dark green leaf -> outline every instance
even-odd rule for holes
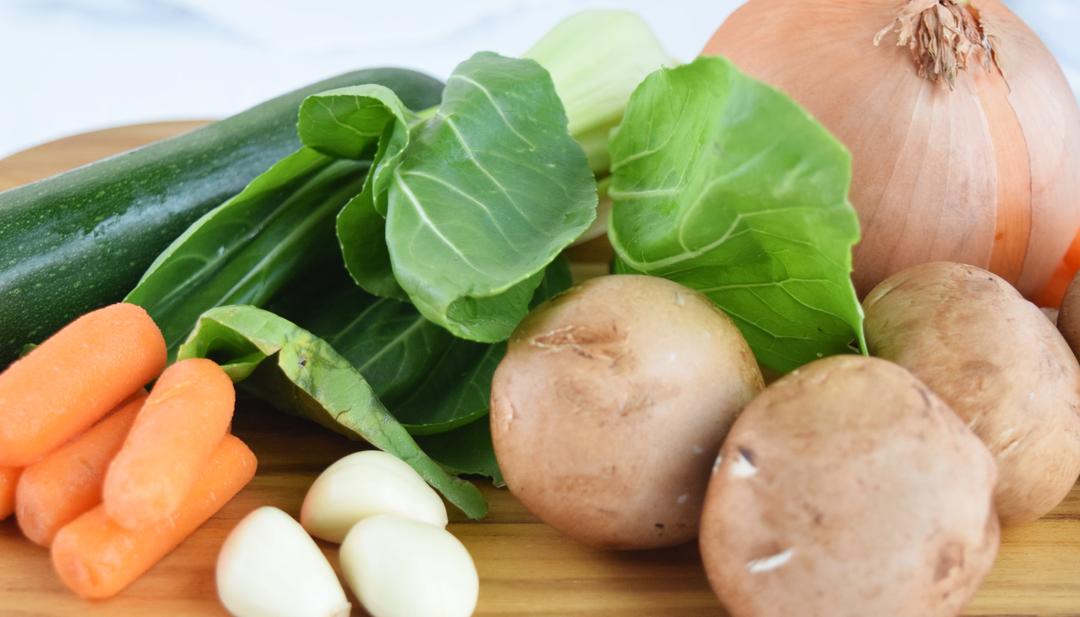
[[[445,330],[426,320],[410,305],[386,299],[374,299],[350,283],[338,264],[326,263],[317,266],[281,292],[267,307],[324,339],[359,370],[388,409],[414,435],[428,435],[452,430],[486,415],[488,411],[492,375],[505,350],[505,345],[486,345],[452,338]],[[534,305],[568,288],[571,283],[569,265],[560,257],[549,266],[533,300]]]
[[[863,341],[862,314],[851,280],[851,248],[859,239],[858,219],[847,197],[851,176],[850,156],[843,146],[793,101],[777,91],[746,76],[721,57],[700,58],[687,66],[655,72],[636,90],[611,144],[613,178],[610,193],[615,201],[610,238],[619,258],[617,268],[669,278],[705,293],[734,319],[762,363],[784,372],[826,355],[848,353],[851,340]]]
[[[569,289],[573,284],[573,278],[569,263],[565,257],[559,256],[547,268],[542,279],[530,304],[530,309],[535,308],[544,302]]]
[[[491,478],[496,487],[503,487],[505,483],[495,457],[488,418],[485,416],[469,424],[446,433],[418,438],[418,442],[424,450],[450,473],[461,475],[479,475]]]
[[[433,80],[398,79],[391,71],[380,78],[397,86],[401,97],[381,85],[368,85],[334,90],[306,99],[297,124],[310,145],[287,157],[256,178],[243,191],[196,222],[155,261],[126,300],[145,306],[163,330],[171,351],[180,342],[204,310],[224,304],[263,304],[283,285],[303,269],[337,251],[333,221],[344,205],[362,192],[369,166],[366,162],[346,159],[361,158],[374,151],[378,135],[368,135],[368,124],[389,106],[406,115],[405,104],[430,105],[442,87]]]
[[[481,344],[454,338],[451,343],[437,359],[436,363],[427,376],[410,395],[390,404],[392,412],[414,435],[428,435],[449,431],[487,415],[489,407],[491,380],[495,370],[505,353],[505,344]]]
[[[179,358],[207,357],[217,361],[235,381],[251,380],[248,386],[262,398],[278,408],[302,416],[349,437],[363,440],[404,460],[452,503],[472,518],[482,518],[486,512],[486,503],[476,487],[466,481],[450,476],[424,453],[405,429],[385,408],[361,374],[326,342],[286,320],[264,310],[249,306],[225,306],[206,311],[189,338],[180,349]]]
[[[235,197],[203,216],[158,257],[125,300],[145,307],[161,329],[171,352],[184,339],[202,312],[215,306],[240,303],[257,305],[265,302],[286,282],[313,262],[334,251],[333,222],[337,212],[362,187],[367,165],[363,162],[339,161],[305,148],[279,162],[257,178]]]
[[[395,169],[409,141],[410,124],[417,119],[390,90],[374,84],[335,90],[308,97],[300,110],[299,131],[305,144],[327,154],[349,158],[358,158],[368,152],[372,144],[377,144],[371,171],[362,191],[340,211],[336,226],[346,268],[357,284],[374,295],[405,300],[406,296],[393,276],[385,236],[388,189]]]
[[[326,341],[361,372],[379,398],[395,412],[394,402],[415,392],[418,385],[427,380],[432,370],[453,344],[453,337],[445,330],[426,320],[408,303],[374,297],[357,288],[342,270],[341,264],[319,264],[317,271],[301,277],[266,307],[303,327]]]

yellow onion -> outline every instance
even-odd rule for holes
[[[860,292],[865,293],[890,274],[918,263],[936,260],[959,261],[991,269],[1032,298],[1041,294],[1059,267],[1080,226],[1080,109],[1061,69],[1039,38],[998,0],[750,0],[722,25],[702,53],[725,55],[744,70],[792,96],[842,140],[852,152],[854,172],[851,196],[863,226],[863,241],[856,250],[854,279]]]

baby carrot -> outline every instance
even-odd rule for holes
[[[22,467],[31,464],[85,430],[159,374],[166,363],[166,346],[161,333],[143,308],[121,303],[90,312],[69,324],[0,374],[0,466]]]
[[[16,515],[19,526],[26,538],[47,548],[60,528],[101,503],[102,487],[109,464],[120,448],[147,396],[146,391],[139,391],[111,414],[87,431],[24,470],[16,491]]]
[[[86,513],[60,530],[53,541],[51,552],[54,567],[62,581],[79,596],[92,599],[107,598],[117,593],[135,580],[170,552],[222,507],[251,480],[255,472],[256,462],[254,455],[241,440],[228,434],[219,444],[207,463],[200,467],[197,481],[179,509],[166,519],[140,530],[129,530],[112,521],[101,505]]]
[[[207,359],[188,359],[169,366],[157,381],[118,454],[110,465],[105,478],[103,497],[105,512],[120,525],[137,530],[167,518],[182,502],[199,475],[205,462],[228,431],[236,395],[231,380],[217,364]]]
[[[3,520],[13,512],[14,506],[16,487],[21,471],[19,468],[6,467],[0,467],[0,520]]]

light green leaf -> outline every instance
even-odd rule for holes
[[[850,156],[844,147],[800,107],[783,94],[742,74],[724,58],[700,58],[687,66],[654,72],[635,92],[611,144],[613,178],[610,193],[615,202],[609,237],[618,255],[617,268],[668,278],[704,292],[734,319],[762,363],[785,372],[822,356],[849,352],[853,339],[864,349],[861,310],[850,277],[852,265],[851,248],[859,239],[858,219],[847,197],[851,176]]]
[[[415,129],[403,159],[394,171],[389,194],[386,235],[395,278],[424,316],[460,337],[488,343],[504,340],[524,316],[544,268],[591,224],[597,203],[596,186],[580,146],[568,134],[565,114],[547,72],[533,61],[508,59],[491,53],[481,53],[460,65],[449,79],[438,112]]]
[[[226,306],[207,311],[200,319],[190,338],[180,349],[179,358],[206,357],[216,360],[235,381],[250,381],[244,384],[277,408],[302,416],[349,437],[363,440],[402,459],[451,502],[471,518],[482,518],[486,512],[486,501],[471,483],[451,476],[423,452],[406,430],[385,408],[361,374],[326,342],[292,323],[267,311],[249,306]]]
[[[535,60],[549,72],[566,111],[569,131],[582,146],[594,172],[601,176],[607,172],[610,163],[608,144],[610,133],[620,121],[628,100],[636,87],[646,76],[659,68],[678,64],[663,48],[656,35],[642,18],[633,12],[612,10],[586,10],[574,14],[559,23],[526,51],[523,57]]]

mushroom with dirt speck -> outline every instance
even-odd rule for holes
[[[731,617],[789,617],[795,615],[864,615],[898,617],[955,617],[993,565],[999,541],[998,521],[992,501],[997,468],[989,451],[947,405],[904,369],[883,360],[856,356],[840,356],[817,361],[775,382],[749,404],[729,433],[708,488],[701,522],[700,549],[710,583]]]

